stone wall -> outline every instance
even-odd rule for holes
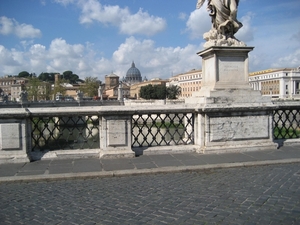
[[[194,129],[193,138],[193,143],[190,145],[179,145],[148,147],[143,149],[144,153],[150,152],[154,152],[158,154],[165,152],[179,152],[194,151],[202,154],[241,151],[249,151],[276,148],[277,146],[273,140],[273,113],[275,109],[287,107],[290,109],[295,108],[299,111],[299,104],[293,106],[290,102],[288,106],[278,103],[271,105],[226,105],[228,106],[214,104],[210,105],[191,105],[187,104],[159,105],[153,105],[149,104],[142,107],[139,105],[120,106],[68,107],[30,108],[4,108],[0,110],[0,163],[6,161],[13,162],[31,160],[38,158],[64,157],[86,157],[90,156],[105,157],[134,157],[136,153],[132,146],[132,120],[135,115],[153,115],[158,114],[162,115],[159,119],[163,119],[166,114],[170,115],[178,113],[193,114],[193,124],[185,129]],[[40,153],[38,157],[32,151],[32,123],[31,118],[64,117],[97,117],[99,132],[100,147],[95,149],[84,149],[45,151]]]
[[[125,106],[136,106],[153,105],[181,105],[179,104],[184,105],[184,100],[125,100],[124,103]]]

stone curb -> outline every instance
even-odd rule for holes
[[[235,163],[227,163],[215,164],[192,166],[168,167],[155,168],[151,169],[118,170],[114,171],[85,172],[81,173],[69,173],[46,175],[40,175],[20,176],[4,177],[0,177],[0,183],[9,182],[23,182],[46,181],[50,181],[72,179],[85,179],[94,178],[117,177],[126,176],[154,174],[166,173],[183,172],[188,172],[206,170],[212,169],[233,168],[240,167],[261,166],[265,166],[270,165],[279,164],[300,163],[300,158],[295,159],[270,160],[260,161],[243,162]]]

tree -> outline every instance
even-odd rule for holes
[[[30,75],[27,71],[23,71],[19,73],[18,76],[19,77],[23,77],[27,78],[31,76]]]
[[[84,83],[85,84],[81,86],[80,89],[84,94],[84,95],[89,97],[98,96],[98,89],[101,84],[101,80],[100,82],[96,77],[86,77]]]
[[[41,73],[38,77],[41,81],[44,81],[54,83],[55,79],[55,74],[58,74],[56,73],[51,72],[53,73],[46,73],[48,72],[44,73],[45,72]]]
[[[40,94],[39,90],[41,85],[41,81],[38,78],[34,77],[32,78],[30,78],[26,88],[28,95],[28,100],[36,101],[40,98]]]
[[[148,85],[141,87],[140,92],[140,97],[146,99],[165,99],[166,97],[166,86],[164,85],[156,85],[148,84]]]
[[[79,80],[79,76],[75,74],[74,75],[72,71],[66,71],[64,72],[63,73],[63,79],[70,81],[68,82],[72,84],[78,83],[76,82]]]
[[[166,97],[167,92],[166,91],[166,86],[164,85],[154,85],[154,90],[155,92],[153,93],[156,93],[155,98],[152,99],[165,99]]]
[[[41,82],[41,89],[42,87],[40,94],[40,98],[44,100],[50,100],[51,98],[51,83],[47,82]]]
[[[151,93],[154,92],[153,86],[150,84],[146,86],[143,86],[141,87],[139,96],[142,98],[147,99],[151,99]]]
[[[167,89],[167,98],[170,99],[177,99],[178,97],[181,93],[181,88],[179,86],[171,85],[173,86],[169,86]]]
[[[59,79],[56,83],[55,81],[54,88],[52,91],[52,95],[54,96],[54,100],[56,95],[58,93],[59,93],[63,95],[65,95],[66,91],[66,88],[62,85],[67,82],[67,81],[63,79]]]

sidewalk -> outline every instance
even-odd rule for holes
[[[293,146],[285,146],[278,149],[237,153],[211,154],[186,153],[180,154],[143,155],[135,158],[126,158],[108,159],[90,158],[68,159],[58,159],[44,160],[28,163],[0,164],[0,182],[13,181],[30,181],[43,180],[64,179],[77,178],[100,177],[118,176],[144,174],[148,174],[170,172],[179,172],[194,171],[206,169],[234,167],[262,165],[266,165],[284,163],[300,163],[300,144]]]

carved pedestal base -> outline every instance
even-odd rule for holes
[[[218,153],[231,152],[252,151],[256,151],[266,149],[273,149],[278,147],[273,141],[272,126],[272,108],[260,108],[262,107],[249,108],[249,110],[245,104],[245,108],[231,107],[224,107],[220,113],[219,108],[205,108],[201,109],[208,112],[200,113],[199,119],[201,124],[200,132],[201,138],[199,143],[201,147],[197,152],[206,153]]]
[[[27,136],[26,129],[26,121],[24,120],[16,120],[4,119],[0,119],[0,164],[2,163],[29,162],[29,159],[27,155],[27,147],[28,143],[26,137]]]
[[[194,93],[193,97],[186,100],[186,103],[191,104],[203,104],[222,103],[226,104],[239,103],[270,103],[270,98],[266,97],[262,97],[259,91],[255,91],[249,86],[248,59],[248,53],[253,50],[253,47],[212,47],[198,53],[198,55],[202,57],[202,81],[201,88],[199,92]]]
[[[100,132],[100,158],[121,157],[128,157],[130,158],[135,157],[135,153],[131,148],[131,127],[130,123],[131,119],[130,116],[104,116],[100,122],[101,131]]]
[[[250,87],[248,79],[248,53],[254,48],[250,47],[219,47],[213,46],[197,54],[202,57],[202,86],[199,92],[195,93],[192,97],[186,100],[186,104],[194,104],[198,109],[198,126],[196,143],[200,147],[198,151],[203,153],[214,152],[222,152],[243,151],[275,148],[278,146],[273,142],[272,125],[272,112],[273,106],[270,98],[262,97],[259,91],[255,91]]]

